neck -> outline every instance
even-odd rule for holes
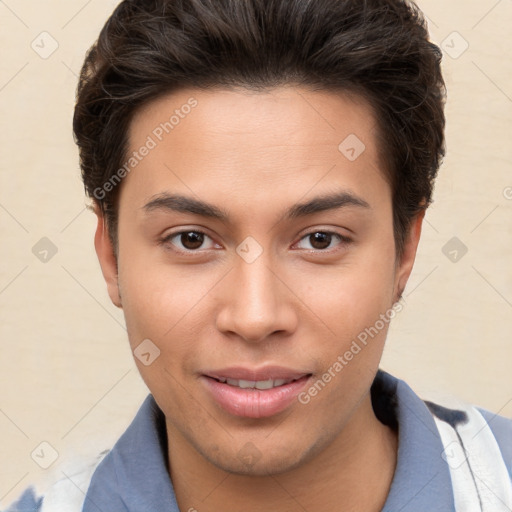
[[[169,464],[172,481],[180,510],[203,512],[235,512],[241,510],[248,512],[261,512],[271,510],[284,510],[292,512],[302,512],[306,510],[321,510],[325,512],[364,510],[368,512],[378,512],[382,510],[388,495],[396,465],[398,441],[396,433],[376,418],[368,395],[340,433],[331,444],[313,459],[302,465],[285,473],[265,476],[251,476],[228,473],[215,466],[198,454],[179,433],[167,424],[169,440]]]

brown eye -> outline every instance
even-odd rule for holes
[[[180,233],[180,239],[181,243],[186,249],[191,250],[198,249],[203,244],[204,240],[204,234],[197,232],[192,231],[188,232]]]
[[[328,233],[321,232],[317,232],[309,235],[309,239],[311,246],[315,249],[324,249],[328,248],[332,240],[332,234]]]
[[[315,231],[317,232],[312,232],[306,235],[299,241],[298,246],[301,249],[324,251],[327,249],[332,249],[337,247],[335,246],[340,246],[348,244],[351,240],[343,235],[334,232],[324,231]]]
[[[200,231],[190,230],[184,231],[176,232],[165,237],[161,242],[166,245],[171,246],[178,252],[184,253],[189,252],[199,252],[198,249],[211,249],[215,247],[215,244],[209,236]]]

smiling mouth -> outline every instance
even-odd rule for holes
[[[273,416],[292,406],[296,402],[298,394],[304,389],[313,375],[309,373],[300,373],[283,370],[279,371],[252,372],[238,371],[230,371],[231,375],[228,377],[225,372],[214,375],[203,375],[202,381],[208,394],[214,402],[226,412],[234,416],[250,418],[263,418]],[[250,380],[246,377],[251,377],[258,380]],[[257,375],[257,373],[266,373],[266,375]],[[251,372],[254,375],[246,375]],[[247,378],[239,378],[243,376]]]
[[[310,376],[311,375],[304,375],[298,378],[290,379],[272,379],[260,380],[256,381],[239,379],[222,378],[220,377],[218,378],[210,377],[214,380],[221,383],[227,384],[230,386],[242,389],[269,390],[267,389],[274,389],[272,388],[280,387]]]

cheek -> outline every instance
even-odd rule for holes
[[[208,292],[214,284],[212,276],[196,279],[187,278],[169,268],[160,268],[156,267],[151,271],[137,272],[134,266],[130,265],[124,273],[120,268],[119,279],[123,297],[123,308],[129,332],[146,337],[153,337],[157,340],[163,341],[169,338],[176,338],[175,334],[183,329],[186,324],[189,333],[200,328],[200,322],[196,321],[201,315]],[[194,323],[188,320],[193,317]]]
[[[195,368],[194,340],[201,339],[201,328],[200,319],[207,317],[200,300],[206,292],[205,286],[199,286],[192,281],[187,284],[175,276],[170,275],[156,269],[152,273],[137,274],[134,270],[134,266],[130,265],[124,272],[120,268],[119,279],[124,291],[123,307],[130,346],[134,354],[134,360],[142,378],[163,409],[177,417],[181,416],[181,411],[191,407],[186,401],[187,395],[180,384],[184,380],[183,376],[188,368]],[[137,356],[139,352],[157,354],[157,357],[148,364]],[[146,340],[150,340],[149,348],[139,349]]]
[[[174,380],[174,376],[181,382],[185,374],[189,375],[196,370],[205,351],[201,350],[210,336],[214,319],[212,315],[211,302],[212,291],[223,275],[220,268],[193,266],[171,266],[163,258],[141,252],[119,262],[119,279],[123,300],[123,309],[131,348],[134,352],[142,341],[149,339],[159,349],[159,356],[152,365],[145,366],[135,356],[135,361],[144,380],[150,389],[157,394],[159,389],[171,394],[173,389],[179,392],[180,387]]]
[[[140,234],[131,233],[128,220],[119,224],[119,260],[118,277],[123,309],[131,343],[137,343],[139,337],[161,340],[178,325],[203,297],[211,280],[202,276],[198,279],[191,275],[191,269],[169,265],[164,250],[143,239]]]
[[[309,286],[304,289],[304,296],[308,297],[308,305],[320,318],[315,324],[324,334],[316,333],[317,338],[322,344],[322,348],[316,351],[319,357],[319,374],[329,381],[327,392],[315,399],[316,406],[331,407],[332,403],[343,405],[350,403],[363,393],[369,386],[380,361],[389,324],[396,312],[392,310],[393,302],[394,264],[394,246],[390,244],[381,244],[377,250],[360,251],[354,260],[347,260],[347,265],[324,274],[317,273],[316,280],[317,286]],[[310,336],[314,336],[313,328]]]
[[[310,421],[314,428],[321,429],[327,437],[336,433],[346,419],[348,411],[354,411],[369,389],[379,365],[390,321],[397,314],[392,308],[393,267],[385,265],[371,269],[363,266],[359,269],[326,281],[323,292],[310,293],[310,297],[315,298],[315,304],[311,304],[311,309],[317,312],[322,321],[317,321],[316,326],[322,330],[322,334],[316,333],[316,340],[321,348],[311,346],[318,358],[317,372],[310,386],[299,397],[299,401],[310,413]],[[330,418],[330,422],[325,422],[324,417]]]
[[[383,250],[378,258],[373,255],[357,254],[354,258],[347,260],[347,264],[336,268],[332,268],[329,272],[318,271],[311,277],[314,284],[305,287],[303,292],[304,302],[311,305],[311,310],[318,311],[319,317],[337,333],[356,335],[354,331],[372,325],[379,317],[383,313],[392,306],[394,283],[394,255],[386,255]]]

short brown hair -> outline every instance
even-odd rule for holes
[[[119,170],[126,158],[128,129],[135,111],[143,105],[178,88],[240,87],[261,90],[285,84],[307,86],[317,89],[353,92],[365,99],[373,107],[379,127],[379,146],[393,195],[393,218],[397,255],[401,254],[411,220],[431,203],[434,181],[444,154],[444,116],[445,86],[440,67],[441,50],[429,40],[426,22],[415,3],[400,0],[123,0],[103,27],[97,41],[88,52],[81,72],[73,123],[86,193],[95,200],[106,218],[112,242],[117,251],[117,186],[97,197],[97,192]]]

